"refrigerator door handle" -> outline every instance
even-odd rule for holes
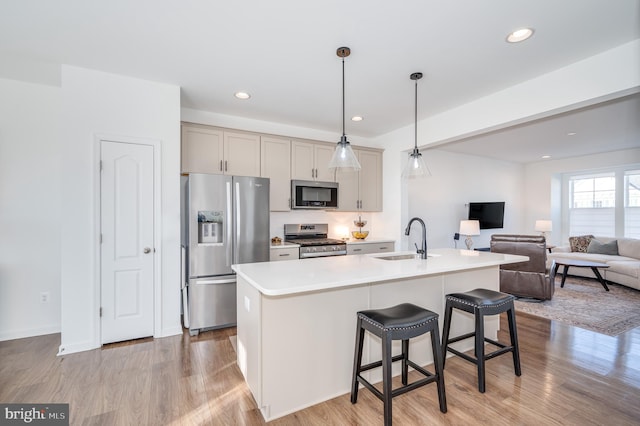
[[[184,327],[188,329],[190,324],[189,317],[188,297],[187,282],[186,248],[183,244],[181,247],[181,271],[182,275],[181,280],[181,289],[182,307],[183,321]]]
[[[240,183],[235,181],[235,200],[236,204],[235,209],[235,235],[233,247],[234,247],[233,259],[233,263],[239,262],[239,249],[238,247],[241,235],[241,229],[242,225],[241,221],[240,198]]]
[[[194,281],[194,284],[199,285],[203,285],[220,284],[235,283],[237,278],[233,277],[235,278],[225,279],[218,279],[204,280],[198,279]]]
[[[185,289],[187,282],[187,278],[186,259],[186,247],[183,245],[181,245],[181,289]]]
[[[232,251],[232,247],[236,245],[233,235],[233,230],[235,226],[233,223],[233,217],[232,190],[231,181],[226,181],[226,194],[227,198],[226,203],[227,209],[226,232],[226,244],[227,248],[226,252],[227,258],[227,267],[234,263],[234,257],[235,253]]]

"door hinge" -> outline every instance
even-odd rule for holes
[[[99,166],[101,172],[103,169],[103,161],[101,160],[99,162]]]
[[[103,234],[100,234],[100,236],[99,241],[100,239],[100,244],[104,243],[103,242]]]
[[[102,307],[100,307],[99,310],[99,316],[102,317]]]

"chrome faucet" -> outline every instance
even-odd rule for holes
[[[427,257],[426,229],[426,226],[423,220],[417,217],[413,217],[409,222],[405,230],[405,234],[407,237],[410,233],[410,229],[413,222],[417,221],[421,224],[422,228],[422,246],[419,250],[416,243],[417,254],[420,254],[422,259],[426,259]]]

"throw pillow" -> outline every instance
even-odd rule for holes
[[[611,242],[605,243],[601,242],[593,238],[589,244],[587,251],[589,253],[601,254],[610,255],[618,255],[618,249],[617,240],[609,241]]]
[[[581,252],[586,253],[588,248],[589,244],[594,237],[593,235],[585,235],[579,236],[569,237],[569,241],[571,249],[571,252]]]

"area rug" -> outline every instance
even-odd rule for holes
[[[537,316],[557,321],[610,336],[616,336],[632,329],[640,326],[640,291],[617,284],[608,284],[610,291],[606,292],[597,280],[593,279],[574,277],[567,277],[564,288],[560,288],[560,277],[557,277],[555,291],[552,300],[537,303],[518,300],[515,302],[516,310]]]

